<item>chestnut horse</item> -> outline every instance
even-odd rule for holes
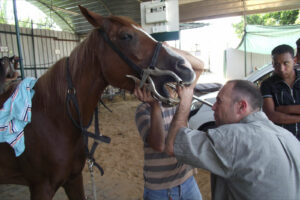
[[[35,93],[32,99],[32,115],[31,122],[24,128],[25,150],[20,156],[16,157],[13,149],[6,143],[0,143],[0,184],[19,184],[29,186],[31,196],[31,200],[51,200],[59,187],[63,187],[69,199],[74,200],[85,200],[82,172],[86,159],[85,138],[80,128],[74,125],[74,121],[78,123],[82,121],[82,126],[86,127],[91,119],[95,108],[105,87],[110,85],[132,91],[134,87],[134,82],[126,77],[126,75],[140,76],[141,79],[148,80],[152,77],[158,92],[162,91],[163,85],[168,81],[191,84],[195,78],[195,74],[191,68],[190,63],[165,45],[160,44],[143,31],[138,25],[124,18],[111,16],[103,17],[80,6],[80,10],[85,17],[95,28],[81,44],[73,50],[68,58],[63,58],[55,64],[42,76],[38,79],[34,87]],[[77,100],[77,108],[74,103],[66,101],[71,93]],[[3,105],[3,93],[0,97]],[[169,72],[171,78],[166,77]],[[148,69],[147,73],[143,72]]]

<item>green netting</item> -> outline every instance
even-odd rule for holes
[[[237,49],[244,51],[245,40],[246,38],[246,52],[258,53],[263,54],[271,54],[272,49],[281,44],[287,44],[296,49],[296,42],[299,37],[300,39],[300,25],[277,26],[271,26],[251,25],[246,25],[246,33]]]

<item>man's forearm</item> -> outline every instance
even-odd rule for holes
[[[168,134],[167,140],[166,142],[166,146],[165,150],[168,155],[174,155],[174,144],[177,133],[178,132],[180,128],[188,126],[187,125],[189,112],[190,112],[191,103],[189,102],[181,101],[174,116],[172,120]]]
[[[155,101],[150,104],[151,106],[151,118],[150,131],[147,137],[147,141],[150,146],[151,147],[155,150],[161,152],[163,152],[165,147],[165,136],[163,128],[163,121],[161,113],[161,109],[159,103]]]
[[[300,115],[300,105],[280,105],[282,106],[277,106],[275,109],[276,111],[287,114]]]
[[[276,111],[270,113],[266,112],[266,113],[269,119],[275,123],[280,124],[291,124],[300,122],[300,115],[287,114],[282,112]]]

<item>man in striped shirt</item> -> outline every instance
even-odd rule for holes
[[[202,198],[197,184],[193,176],[194,170],[191,166],[180,162],[174,157],[169,156],[164,152],[165,146],[165,142],[170,124],[176,110],[176,107],[165,107],[159,102],[151,96],[151,92],[144,87],[141,89],[137,86],[135,89],[134,93],[139,100],[144,102],[137,107],[136,116],[135,118],[138,130],[144,142],[144,178],[145,182],[144,189],[144,199],[147,200],[183,200],[187,199],[192,200],[201,200]]]

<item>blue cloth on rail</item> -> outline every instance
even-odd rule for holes
[[[25,126],[31,121],[31,116],[32,98],[34,94],[33,88],[37,80],[34,78],[26,78],[21,81],[13,93],[11,97],[6,100],[3,106],[0,110],[0,142],[6,142],[14,149],[16,157],[20,155],[24,152],[25,148],[24,131]]]

